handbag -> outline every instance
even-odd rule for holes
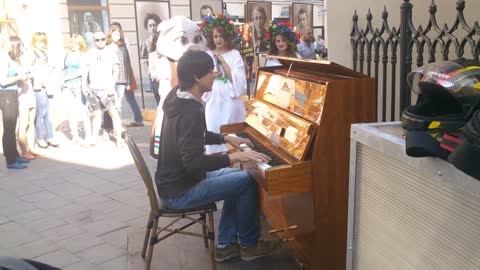
[[[130,86],[129,84],[130,88],[129,87],[128,91],[133,91],[137,90],[138,87],[137,84],[135,77],[135,75],[133,71],[133,69],[134,68],[130,67]]]

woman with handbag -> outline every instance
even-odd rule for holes
[[[121,109],[123,97],[125,96],[131,108],[134,115],[134,122],[130,123],[129,126],[144,126],[140,108],[135,98],[134,89],[132,89],[132,83],[135,79],[134,78],[129,55],[128,50],[125,44],[125,40],[123,31],[116,22],[115,24],[110,25],[110,29],[107,36],[107,44],[109,44],[112,49],[117,50],[119,61],[119,73],[115,87],[117,96],[116,105],[121,117]]]

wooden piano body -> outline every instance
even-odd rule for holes
[[[346,259],[349,159],[349,136],[351,123],[375,122],[375,99],[374,92],[375,84],[373,78],[328,61],[315,62],[286,58],[278,58],[285,66],[260,68],[257,75],[255,97],[249,102],[249,112],[244,123],[225,125],[220,130],[224,133],[244,133],[257,142],[256,150],[267,153],[280,160],[281,165],[275,165],[265,170],[260,170],[257,163],[243,163],[243,167],[251,173],[260,185],[261,209],[275,230],[279,230],[278,236],[289,240],[290,247],[305,269],[319,270],[346,269]]]

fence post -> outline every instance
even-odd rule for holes
[[[411,104],[411,95],[410,90],[407,84],[407,76],[411,69],[411,66],[407,63],[407,59],[412,36],[412,30],[410,27],[412,20],[412,10],[413,6],[410,2],[410,0],[404,0],[401,6],[401,14],[400,37],[400,115],[405,108]]]

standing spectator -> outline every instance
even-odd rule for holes
[[[203,21],[202,25],[207,37],[207,46],[210,50],[208,52],[214,60],[215,66],[215,70],[220,72],[222,75],[215,79],[211,92],[205,93],[203,99],[206,103],[205,110],[207,126],[208,130],[219,133],[221,125],[233,123],[244,122],[246,115],[246,110],[241,96],[246,94],[246,78],[244,62],[239,52],[233,48],[233,36],[235,29],[230,19],[221,14],[219,16],[209,17]],[[227,151],[226,145],[208,145],[206,149],[208,154]]]
[[[147,13],[144,20],[144,28],[148,30],[149,35],[148,38],[141,43],[140,52],[140,58],[143,59],[142,63],[148,66],[148,59],[150,51],[154,38],[158,35],[157,28],[161,21],[160,17],[157,14],[153,13]],[[149,89],[147,89],[147,92],[153,92],[154,85],[154,81],[149,75]]]
[[[18,83],[19,89],[19,93],[18,100],[19,104],[18,125],[18,140],[21,151],[21,157],[30,160],[36,159],[36,150],[34,149],[35,131],[36,98],[30,80],[27,81],[21,81]],[[21,73],[25,73],[28,74],[30,67],[24,56],[24,48],[23,43],[19,37],[13,36],[10,39],[10,48],[9,55],[13,61],[17,63],[21,69]]]
[[[314,46],[313,42],[312,29],[307,26],[302,29],[301,34],[301,42],[298,46],[297,50],[300,55],[303,59],[316,59],[316,55]]]
[[[11,59],[9,55],[10,45],[9,40],[6,33],[0,33],[0,108],[2,112],[3,128],[4,130],[2,140],[3,150],[6,160],[7,168],[12,169],[23,169],[28,167],[24,164],[30,162],[30,161],[20,157],[16,147],[16,126],[18,114],[18,83],[28,81],[30,78],[28,74],[22,73],[17,63]]]
[[[91,97],[90,104],[90,109],[93,115],[92,124],[92,136],[98,137],[101,125],[102,114],[102,110],[108,112],[112,119],[116,140],[117,147],[123,146],[124,144],[121,138],[121,120],[115,106],[115,86],[118,78],[119,68],[119,61],[117,53],[111,49],[105,49],[106,41],[105,33],[98,31],[93,34],[95,47],[87,52],[86,63],[82,79],[82,86],[85,93]]]
[[[78,120],[80,117],[83,121],[83,125],[85,134],[84,138],[86,142],[91,142],[91,126],[87,103],[85,96],[82,91],[82,70],[84,63],[87,50],[86,44],[82,36],[74,34],[70,41],[70,51],[66,56],[64,62],[64,87],[65,91],[69,116],[69,123],[72,136],[72,140],[74,143],[78,143],[80,139],[79,132]]]
[[[36,32],[32,37],[31,45],[33,50],[32,70],[33,74],[33,87],[36,98],[36,118],[35,122],[37,135],[37,142],[39,147],[46,148],[50,145],[55,147],[60,144],[54,139],[53,128],[50,116],[50,110],[51,100],[53,97],[53,93],[48,83],[50,79],[52,69],[49,65],[48,58],[48,42],[47,35],[43,32]],[[43,131],[45,128],[45,134]]]
[[[120,26],[112,24],[107,36],[107,42],[117,54],[119,61],[119,70],[115,88],[117,96],[116,105],[115,104],[121,119],[122,105],[123,98],[125,95],[134,115],[134,122],[130,123],[129,126],[143,126],[143,120],[139,106],[135,98],[134,92],[130,91],[131,77],[133,73],[128,50],[125,43],[124,34]]]
[[[296,58],[301,58],[296,52],[295,50],[298,42],[297,35],[288,23],[281,23],[274,19],[269,26],[269,31],[272,37],[269,48],[268,55],[287,57]],[[271,58],[273,59],[267,59],[266,64],[267,67],[272,66],[280,66],[281,64],[277,59]]]

